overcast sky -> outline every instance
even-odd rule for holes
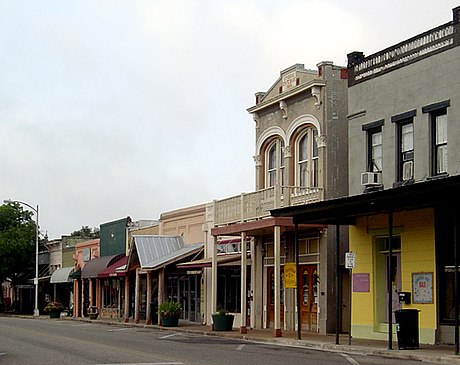
[[[254,104],[254,92],[267,91],[279,76],[280,71],[298,62],[313,70],[320,61],[332,61],[338,65],[346,65],[347,53],[361,51],[368,55],[452,20],[452,8],[460,4],[459,0],[315,1],[306,0],[258,1],[244,0],[74,1],[0,1],[0,198],[24,201],[40,208],[40,226],[52,239],[86,226],[97,227],[102,223],[129,216],[133,219],[158,219],[162,212],[207,202],[254,190],[254,122],[246,109]]]

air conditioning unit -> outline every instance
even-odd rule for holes
[[[382,185],[382,173],[380,172],[365,172],[361,174],[361,185],[366,186],[377,186]]]
[[[403,164],[402,179],[404,182],[413,178],[413,161],[408,161]]]

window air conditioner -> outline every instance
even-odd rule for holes
[[[413,178],[413,161],[408,161],[403,164],[403,170],[402,177],[403,181],[406,181]]]
[[[361,185],[364,186],[375,186],[382,185],[382,173],[380,172],[365,172],[361,174]]]

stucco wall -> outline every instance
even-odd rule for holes
[[[413,308],[420,310],[420,342],[433,344],[435,340],[435,335],[437,319],[436,308],[436,283],[434,231],[434,215],[432,209],[418,210],[420,211],[394,213],[394,234],[401,237],[400,265],[401,281],[401,291],[412,292],[412,274],[423,272],[433,273],[433,304],[403,304],[402,309]],[[350,227],[350,250],[356,254],[356,265],[352,274],[369,274],[369,292],[353,292],[352,307],[352,336],[358,338],[388,339],[387,328],[381,326],[377,313],[377,301],[383,301],[377,296],[378,286],[383,287],[386,277],[377,270],[376,257],[381,254],[376,250],[374,241],[376,236],[384,236],[388,234],[388,215],[379,215],[358,219],[355,226]]]

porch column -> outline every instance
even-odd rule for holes
[[[125,277],[125,281],[124,300],[124,304],[123,315],[124,321],[125,323],[129,322],[130,299],[129,284],[129,272],[127,272]]]
[[[96,307],[97,307],[99,311],[102,306],[101,294],[101,283],[99,279],[95,279],[96,289]]]
[[[256,280],[257,280],[256,273],[256,269],[258,261],[256,255],[256,251],[255,240],[253,237],[251,240],[250,246],[251,268],[251,275],[250,296],[251,304],[250,309],[251,307],[250,314],[250,327],[255,329],[256,325],[255,319],[256,313],[256,299],[255,301],[257,289]]]
[[[247,318],[247,252],[246,233],[242,231],[241,236],[241,315],[240,334],[247,334],[246,322]]]
[[[89,300],[89,306],[93,306],[94,305],[93,290],[93,281],[90,277],[88,280],[88,284]]]
[[[217,309],[217,237],[213,236],[214,241],[212,247],[212,256],[211,277],[211,314],[215,313]]]
[[[388,349],[391,350],[393,349],[393,298],[392,277],[393,267],[392,263],[393,249],[393,212],[389,210],[388,214],[389,236],[389,242],[388,244],[389,248],[388,271],[387,275],[388,299],[388,309],[387,307],[388,313]]]
[[[139,323],[139,295],[140,279],[139,268],[136,269],[135,286],[135,302],[134,315],[134,319],[135,323]]]
[[[84,317],[84,308],[85,296],[84,292],[85,288],[85,280],[83,279],[81,279],[81,307],[80,316],[83,317]]]
[[[74,317],[78,317],[78,312],[80,304],[79,302],[80,298],[79,288],[79,284],[78,280],[74,280],[74,298],[73,315]]]
[[[274,229],[274,293],[274,305],[275,309],[274,318],[274,337],[282,337],[281,324],[281,315],[280,286],[281,282],[280,277],[280,226],[275,226]]]
[[[152,288],[151,271],[147,272],[147,288],[146,307],[146,324],[148,325],[152,324],[151,315],[151,305],[150,305],[152,293]]]
[[[158,270],[158,303],[159,305],[164,302],[166,298],[165,283],[165,270],[166,269],[162,268]],[[161,316],[159,310],[158,312],[158,324],[162,325],[161,320]]]

